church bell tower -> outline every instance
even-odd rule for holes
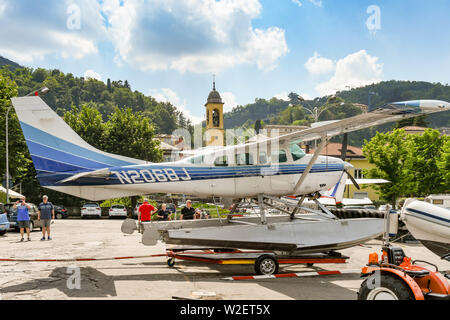
[[[215,78],[213,81],[213,90],[209,94],[207,101],[205,105],[206,109],[206,146],[224,146],[224,135],[223,112],[223,106],[224,104],[218,91],[216,91],[215,84]]]

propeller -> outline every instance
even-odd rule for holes
[[[357,189],[360,190],[360,186],[359,185],[352,175],[350,175],[348,171],[345,168],[344,171],[347,175],[348,177],[352,182]]]

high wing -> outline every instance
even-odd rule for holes
[[[387,123],[398,121],[402,119],[414,117],[421,115],[450,110],[450,103],[438,100],[417,100],[413,101],[393,102],[382,106],[370,112],[362,114],[352,117],[325,124],[325,125],[291,133],[270,139],[268,141],[277,139],[284,140],[300,139],[303,141],[309,141],[319,139],[326,137],[328,138],[345,133]],[[265,142],[260,140],[258,143]]]
[[[271,138],[259,138],[242,144],[223,147],[203,148],[195,150],[190,150],[190,154],[194,156],[213,154],[222,154],[230,152],[238,152],[263,146],[267,148],[280,145],[289,141],[295,140],[304,142],[314,140],[326,138],[328,139],[334,136],[375,126],[417,116],[450,110],[450,103],[438,100],[413,100],[415,101],[392,102],[377,108],[370,112],[361,114],[356,116],[340,120],[329,121],[322,125],[299,131]]]

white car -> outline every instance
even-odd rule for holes
[[[82,208],[81,211],[81,218],[88,217],[88,216],[101,218],[101,209],[98,203],[85,203]]]
[[[109,217],[127,217],[127,210],[125,206],[121,205],[112,205],[110,209],[109,210]]]

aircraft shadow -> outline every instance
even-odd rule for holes
[[[11,293],[22,293],[28,291],[38,290],[57,289],[70,298],[98,298],[117,297],[115,281],[167,281],[186,282],[186,276],[193,282],[215,282],[211,287],[212,292],[224,276],[236,275],[246,275],[253,274],[253,266],[232,266],[208,265],[209,269],[217,270],[218,273],[191,271],[180,268],[174,267],[178,272],[150,274],[142,274],[109,276],[92,267],[80,267],[80,289],[73,289],[72,273],[68,272],[67,266],[55,268],[47,278],[36,279],[20,284],[0,288],[0,294]],[[346,275],[275,279],[246,280],[238,282],[251,282],[296,300],[356,300],[356,292],[333,283],[333,281],[358,280],[360,275],[350,275]],[[186,266],[191,265],[199,266],[199,263],[186,262],[181,265]],[[282,268],[283,272],[289,272],[288,268]],[[243,299],[253,299],[249,295]],[[229,285],[231,281],[222,282]],[[144,263],[148,265],[157,263]]]

